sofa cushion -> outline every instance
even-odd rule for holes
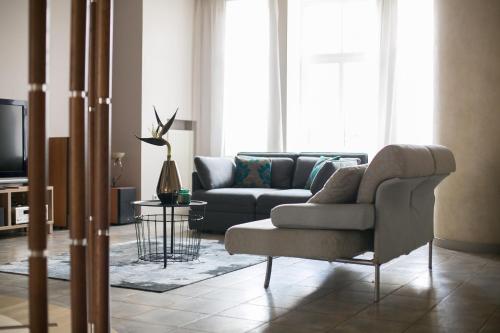
[[[373,203],[378,186],[384,181],[393,178],[408,178],[428,176],[433,175],[435,171],[435,162],[430,150],[426,146],[412,145],[387,145],[378,152],[369,165],[360,183],[357,200],[358,203]]]
[[[293,173],[294,161],[292,158],[284,157],[271,157],[271,187],[273,188],[286,189],[290,189],[291,185]]]
[[[335,157],[327,157],[321,156],[316,162],[311,171],[306,182],[305,187],[306,189],[310,189],[313,182],[316,177],[320,171],[326,163],[332,161],[337,160],[340,158],[339,156]]]
[[[373,231],[332,230],[290,229],[276,227],[272,224],[270,219],[261,220],[237,225],[228,229],[225,236],[225,247],[228,252],[232,254],[249,254],[267,256],[283,256],[324,260],[332,261],[339,258],[352,258],[367,251],[373,250]]]
[[[274,226],[281,228],[310,229],[356,230],[366,230],[374,228],[375,216],[375,209],[373,204],[319,204],[305,203],[303,204],[287,204],[278,206],[272,209],[271,214],[271,219]]]
[[[257,206],[256,210],[257,214],[269,214],[272,208],[278,205],[289,203],[303,203],[307,201],[312,195],[309,190],[301,189],[289,189],[285,190],[279,190],[272,192],[266,193],[262,193],[257,199]]]
[[[204,191],[197,191],[193,192],[193,200],[197,200],[208,201],[207,209],[214,211],[239,212],[255,212],[257,198],[264,194],[269,194],[280,190],[265,188],[221,188],[219,189],[215,189]]]
[[[236,156],[235,159],[236,164],[235,183],[234,187],[255,188],[271,188],[271,161],[267,158],[244,156]]]
[[[299,156],[296,162],[292,185],[292,188],[297,189],[304,189],[309,176],[314,166],[319,159],[319,157],[313,157]]]
[[[352,203],[356,202],[358,190],[361,180],[368,165],[364,165],[343,167],[337,170],[327,181],[322,189],[316,193],[307,201],[311,203]]]
[[[234,183],[235,171],[235,164],[233,160],[225,158],[196,156],[194,159],[194,163],[201,183],[204,189],[208,190],[217,188],[232,187]]]

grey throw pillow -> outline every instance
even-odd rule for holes
[[[235,164],[232,159],[213,157],[206,157],[198,156],[194,158],[194,163],[201,183],[204,189],[208,190],[218,188],[232,187],[234,185],[235,173]]]
[[[364,163],[364,165],[351,166],[339,168],[328,180],[325,184],[324,187],[308,200],[309,203],[318,203],[322,204],[337,203],[355,203],[356,201],[357,194],[361,180],[368,165]]]

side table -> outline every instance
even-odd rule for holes
[[[153,207],[162,209],[162,214],[142,214],[135,217],[135,222],[138,253],[138,259],[146,261],[159,262],[163,261],[165,269],[168,261],[190,261],[198,258],[201,239],[201,234],[199,224],[203,223],[205,212],[206,202],[193,200],[190,204],[163,204],[158,200],[146,200],[144,201],[135,201],[131,204],[137,207]],[[175,214],[175,208],[191,208],[196,207],[196,212],[190,210],[188,214]],[[167,214],[167,208],[171,208],[169,214]],[[170,228],[167,228],[167,224],[170,224]],[[159,231],[160,227],[162,227],[161,233]]]

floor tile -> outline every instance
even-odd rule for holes
[[[372,319],[357,318],[355,317],[338,326],[329,332],[333,332],[360,333],[397,333],[404,332],[409,326],[409,324],[391,321],[376,320]]]
[[[456,329],[473,330],[478,331],[485,323],[487,319],[482,317],[472,316],[464,314],[459,314],[439,312],[432,311],[422,317],[417,323],[421,325],[442,327],[452,329]]]
[[[211,316],[196,321],[192,323],[185,326],[185,328],[192,329],[209,332],[220,333],[239,333],[246,332],[261,325],[262,322],[243,319],[234,318],[219,316]]]
[[[305,333],[309,330],[326,330],[334,328],[334,327],[347,319],[345,316],[333,314],[326,314],[302,311],[292,311],[272,321],[273,324],[295,327],[299,327],[303,328]]]
[[[274,307],[270,307],[250,304],[241,304],[239,305],[219,313],[218,315],[223,316],[245,319],[257,321],[261,321],[265,322],[270,321],[288,312],[288,310],[284,308]]]
[[[182,326],[197,320],[206,316],[202,314],[198,313],[183,311],[168,309],[154,309],[138,315],[129,317],[131,319],[143,322],[155,324],[161,324],[170,327]]]
[[[390,306],[382,304],[372,304],[362,311],[355,317],[360,318],[368,318],[376,320],[384,320],[401,322],[406,323],[412,323],[416,321],[423,316],[426,312],[426,310],[419,310]]]

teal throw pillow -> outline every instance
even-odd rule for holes
[[[309,176],[305,186],[305,189],[310,189],[313,182],[315,178],[321,169],[325,164],[326,163],[330,161],[335,161],[340,159],[340,156],[328,157],[321,156],[315,164]]]
[[[267,158],[263,158],[246,156],[236,156],[235,159],[236,164],[235,181],[235,187],[256,188],[271,188],[271,160]]]

